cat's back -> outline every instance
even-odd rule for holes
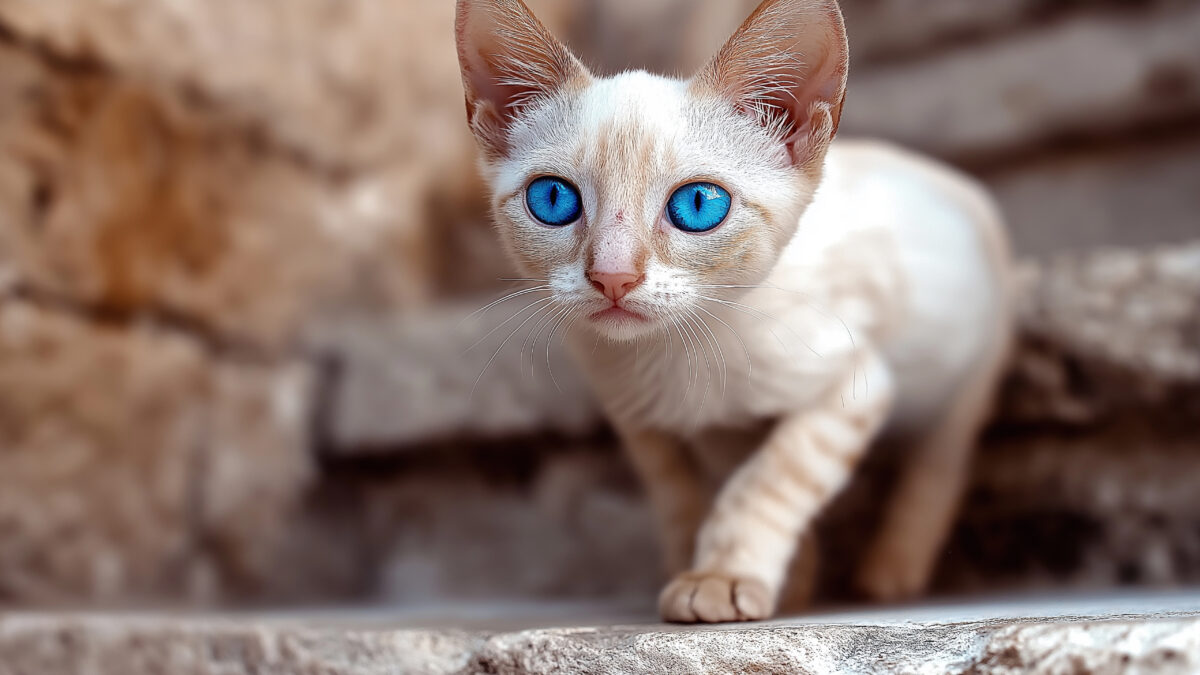
[[[989,353],[1006,345],[1011,328],[1011,265],[1008,241],[1001,215],[984,187],[964,174],[934,160],[884,142],[845,140],[833,143],[826,163],[826,177],[804,219],[787,256],[796,270],[810,268],[817,258],[834,256],[840,262],[829,273],[878,280],[880,311],[879,340],[896,374],[900,391],[898,418],[920,418],[941,405],[962,375]]]

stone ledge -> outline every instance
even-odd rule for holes
[[[129,675],[146,673],[203,674],[482,673],[618,672],[625,673],[774,672],[970,673],[974,674],[1135,672],[1142,673],[1184,673],[1200,668],[1200,597],[1149,596],[1027,604],[916,608],[877,613],[822,616],[766,623],[695,628],[657,625],[512,630],[414,628],[420,618],[365,612],[337,616],[192,618],[143,615],[10,615],[0,619],[0,675],[34,672],[49,675],[74,672]],[[528,618],[546,610],[525,606],[512,609]],[[504,616],[503,608],[489,608],[491,616]]]

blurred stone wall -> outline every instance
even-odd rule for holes
[[[265,602],[489,595],[645,594],[657,583],[654,550],[643,506],[576,375],[554,342],[500,345],[511,306],[462,322],[501,288],[508,272],[488,229],[462,110],[449,0],[305,1],[0,0],[0,603]],[[1010,217],[1019,247],[1030,258],[1103,245],[1142,245],[1200,238],[1200,1],[1054,2],[1023,0],[846,0],[855,63],[843,131],[897,139],[957,163],[993,185]],[[1063,574],[1098,581],[1195,579],[1200,554],[1190,554],[1200,506],[1184,493],[1142,511],[1162,530],[1152,562],[1117,560],[1112,513],[1129,513],[1088,470],[1128,476],[1124,436],[1104,435],[1095,416],[1064,419],[1078,399],[1053,393],[1030,414],[1054,417],[1012,427],[984,472],[954,549],[967,560],[945,574],[945,588],[987,587],[988,542],[1024,541],[984,535],[1056,514],[1067,530],[1095,535],[1053,550]],[[1160,258],[1130,254],[1132,263],[1101,262],[1094,280],[1069,263],[1029,290],[1030,364],[1013,376],[1034,392],[1074,391],[1088,400],[1140,380],[1194,402],[1193,350],[1171,365],[1143,362],[1137,337],[1159,328],[1167,344],[1195,339],[1196,254]],[[532,5],[601,72],[635,64],[686,73],[707,58],[750,7],[716,0],[542,0]],[[1171,483],[1196,443],[1185,431],[1123,426],[1148,468],[1130,500]],[[1143,269],[1128,288],[1183,288],[1151,293],[1151,325],[1113,311],[1131,298],[1119,277],[1128,268]],[[1091,332],[1131,331],[1119,353],[1056,320],[1097,316]],[[1182,410],[1149,393],[1115,405],[1126,420],[1153,409],[1171,420]],[[1128,517],[1115,525],[1131,536],[1148,530]],[[1031,569],[1042,569],[1041,548],[1025,546]],[[1040,467],[1035,486],[1022,481],[1026,465]],[[1065,541],[1052,529],[1035,541]]]

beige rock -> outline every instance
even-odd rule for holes
[[[1200,7],[1191,2],[1135,16],[1078,16],[1002,40],[931,54],[926,58],[879,65],[853,71],[841,127],[843,134],[881,136],[942,156],[975,161],[1027,148],[1064,136],[1096,135],[1194,114],[1200,107],[1200,54],[1195,50],[1195,36],[1200,29]]]
[[[1005,398],[1004,420],[1011,423],[1034,420],[1096,424],[1121,411],[1156,408],[1168,416],[1178,415],[1196,403],[1200,387],[1200,264],[1200,243],[1194,242],[1147,253],[1113,249],[1084,256],[1065,257],[1040,269],[1026,269],[1021,320],[1024,336]]]
[[[1170,613],[1154,608],[1154,597],[1137,603],[1111,602],[1109,612],[1092,610],[1079,617],[1080,602],[1024,609],[1020,615],[1003,606],[918,610],[900,615],[844,615],[815,620],[695,629],[655,625],[570,628],[468,630],[388,627],[412,622],[369,614],[322,617],[175,618],[147,616],[14,615],[0,619],[0,674],[89,672],[98,675],[137,675],[167,672],[180,675],[416,673],[437,674],[640,673],[667,674],[764,672],[809,674],[846,673],[1011,675],[1017,673],[1102,673],[1125,672],[1172,675],[1193,672],[1200,666],[1200,623],[1194,609]],[[513,623],[523,608],[495,606],[489,612]]]
[[[309,342],[322,353],[338,355],[330,414],[333,447],[344,453],[389,451],[404,445],[451,438],[502,438],[547,432],[577,436],[594,431],[601,423],[598,407],[556,332],[551,340],[550,311],[534,316],[538,308],[524,309],[546,294],[526,294],[481,313],[490,301],[450,303],[397,320],[358,317],[328,323]]]
[[[191,321],[226,338],[272,347],[286,343],[332,305],[395,311],[427,298],[438,275],[454,273],[437,253],[448,230],[481,228],[483,194],[473,166],[474,146],[465,127],[461,87],[453,44],[452,3],[345,3],[309,0],[277,6],[233,1],[140,4],[90,1],[76,3],[8,2],[0,4],[0,22],[14,37],[1,46],[0,169],[0,260],[26,282],[74,300],[127,313],[163,313]]]
[[[303,366],[268,367],[215,361],[201,342],[148,326],[123,326],[99,322],[21,300],[0,301],[0,519],[5,535],[0,542],[0,597],[25,603],[80,602],[120,603],[158,598],[202,600],[218,593],[228,577],[257,575],[258,583],[271,572],[259,560],[280,520],[293,509],[310,470],[304,441],[310,400],[309,379]]]
[[[1139,143],[1117,142],[1114,147],[1052,153],[983,176],[1000,203],[1019,251],[1042,258],[1098,247],[1142,247],[1194,240],[1200,233],[1200,193],[1194,189],[1200,170],[1200,136],[1188,134]]]

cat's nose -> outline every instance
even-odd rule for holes
[[[619,301],[643,283],[645,276],[631,273],[614,273],[593,271],[589,275],[592,286],[614,302]]]

